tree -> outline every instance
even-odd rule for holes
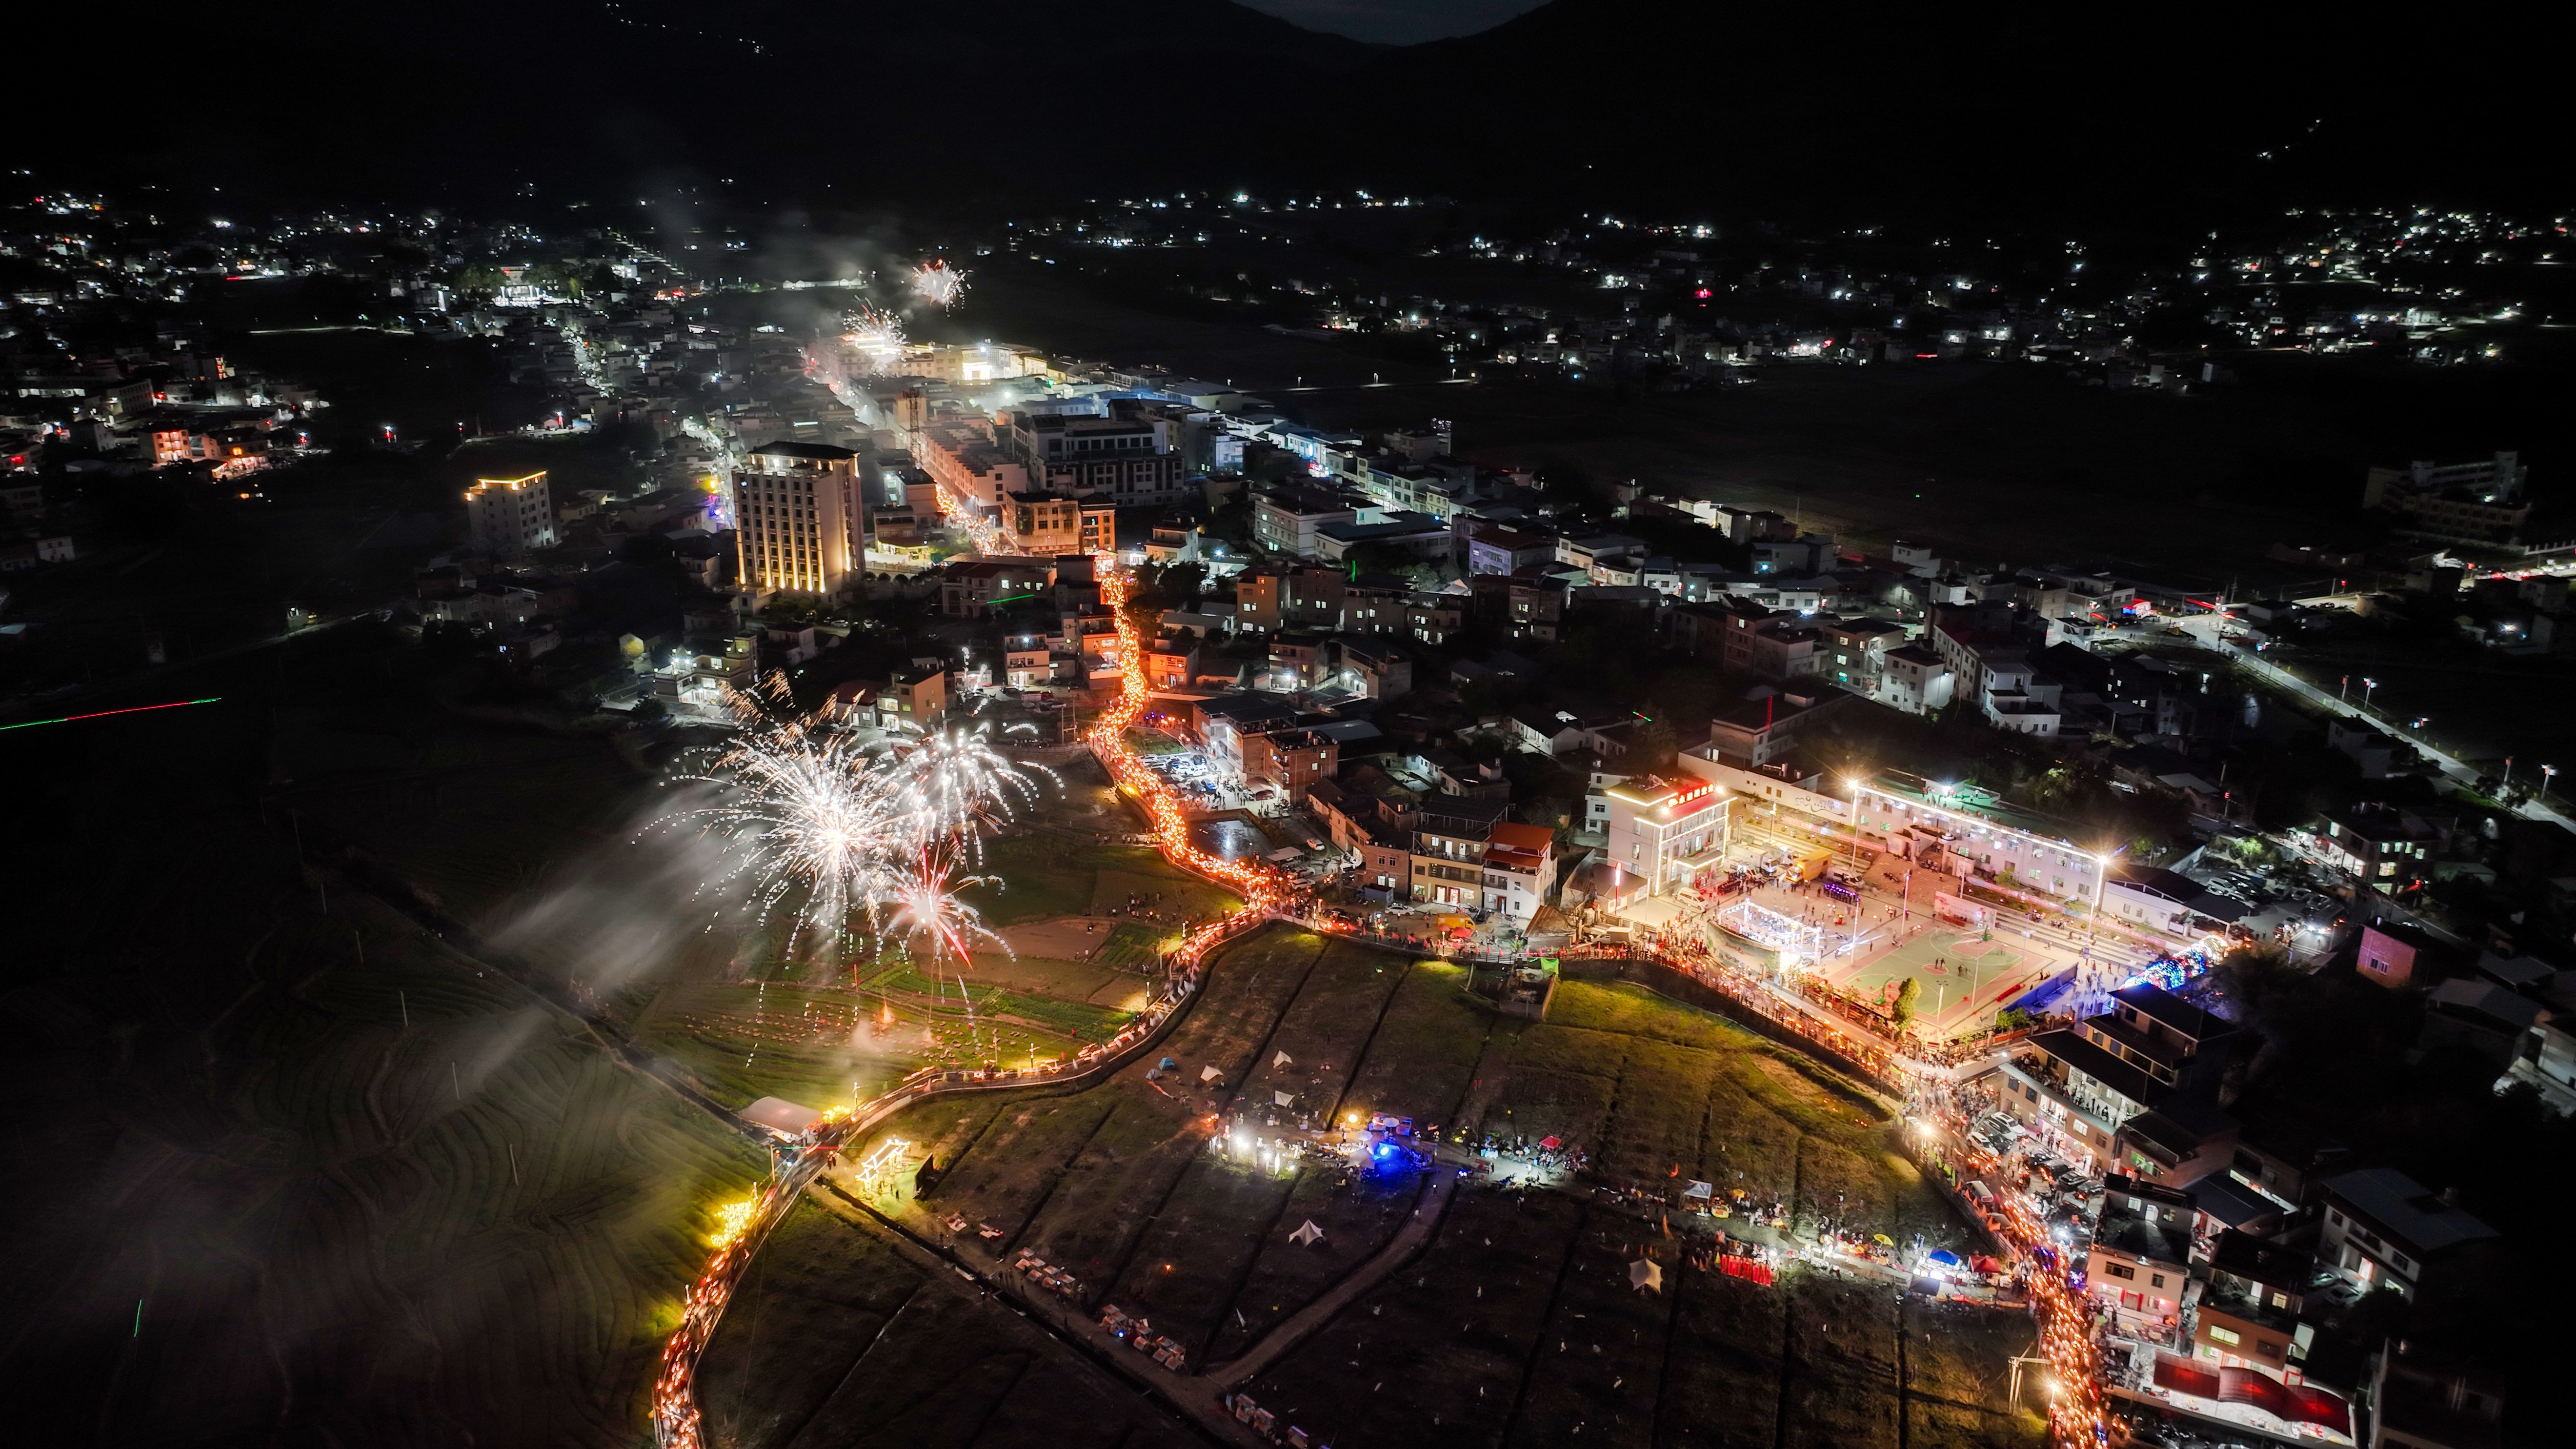
[[[1902,982],[1898,990],[1893,1009],[1893,1015],[1896,1025],[1901,1029],[1909,1025],[1916,1012],[1920,993],[1920,984],[1917,978],[1908,975]]]
[[[1651,701],[1642,712],[1646,717],[1635,733],[1630,763],[1640,770],[1657,771],[1665,769],[1671,765],[1677,754],[1676,734],[1659,704]]]

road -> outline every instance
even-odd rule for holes
[[[2168,620],[2168,627],[2182,627],[2197,645],[2231,657],[2260,679],[2330,714],[2361,722],[2413,747],[2437,765],[2444,777],[2456,786],[2473,789],[2482,772],[2378,712],[2323,690],[2265,659],[2256,649],[2230,641],[2224,635],[2225,620],[2217,613]],[[2536,798],[2507,808],[2524,818],[2548,821],[2576,831],[2576,818]]]

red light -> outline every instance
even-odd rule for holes
[[[1711,297],[1711,289],[1706,287],[1701,287],[1696,290],[1695,296],[1700,299],[1707,299]]]

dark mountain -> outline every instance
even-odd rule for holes
[[[22,67],[0,158],[57,184],[146,180],[304,199],[489,201],[519,193],[606,201],[693,184],[782,204],[990,203],[1020,209],[1057,197],[1192,186],[1365,185],[1486,199],[1815,220],[2058,221],[2188,230],[2227,208],[2298,201],[2564,200],[2563,129],[2533,36],[2466,7],[2412,14],[2403,33],[2299,13],[2163,12],[2137,17],[2030,4],[1887,9],[1666,0],[1556,0],[1486,33],[1406,47],[1373,46],[1302,29],[1227,0],[975,0],[900,4],[773,0],[455,0],[439,6],[252,4],[161,8],[132,25],[75,7],[48,7],[13,33]]]
[[[1592,197],[1626,211],[1665,202],[1730,211],[1963,218],[2143,217],[2308,194],[2390,200],[2565,195],[2564,124],[2534,36],[2507,15],[2464,8],[2411,12],[2402,27],[2335,23],[2285,7],[2123,13],[2054,5],[1854,7],[1661,0],[1558,0],[1481,34],[1389,51],[1314,94],[1318,116],[1341,119],[1340,146],[1309,146],[1341,165],[1377,166],[1379,184],[1494,196]]]
[[[1352,70],[1382,48],[1304,29],[1226,0],[948,0],[944,3],[820,3],[816,0],[452,0],[437,6],[255,4],[155,9],[147,24],[151,64],[102,12],[52,6],[24,27],[32,64],[0,157],[65,184],[92,175],[322,200],[449,197],[460,202],[518,193],[594,196],[730,179],[739,191],[858,203],[995,191],[1075,193],[1180,172],[1191,158],[1226,152],[1228,131],[1261,118],[1296,86]]]

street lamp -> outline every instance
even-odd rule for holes
[[[2558,771],[2554,765],[2542,765],[2541,769],[2545,780],[2540,794],[2544,800],[2551,791],[2554,776]]]
[[[2365,677],[2363,681],[2365,688],[2364,712],[2368,713],[2371,707],[2371,694],[2376,689],[2377,681],[2373,678]]]

